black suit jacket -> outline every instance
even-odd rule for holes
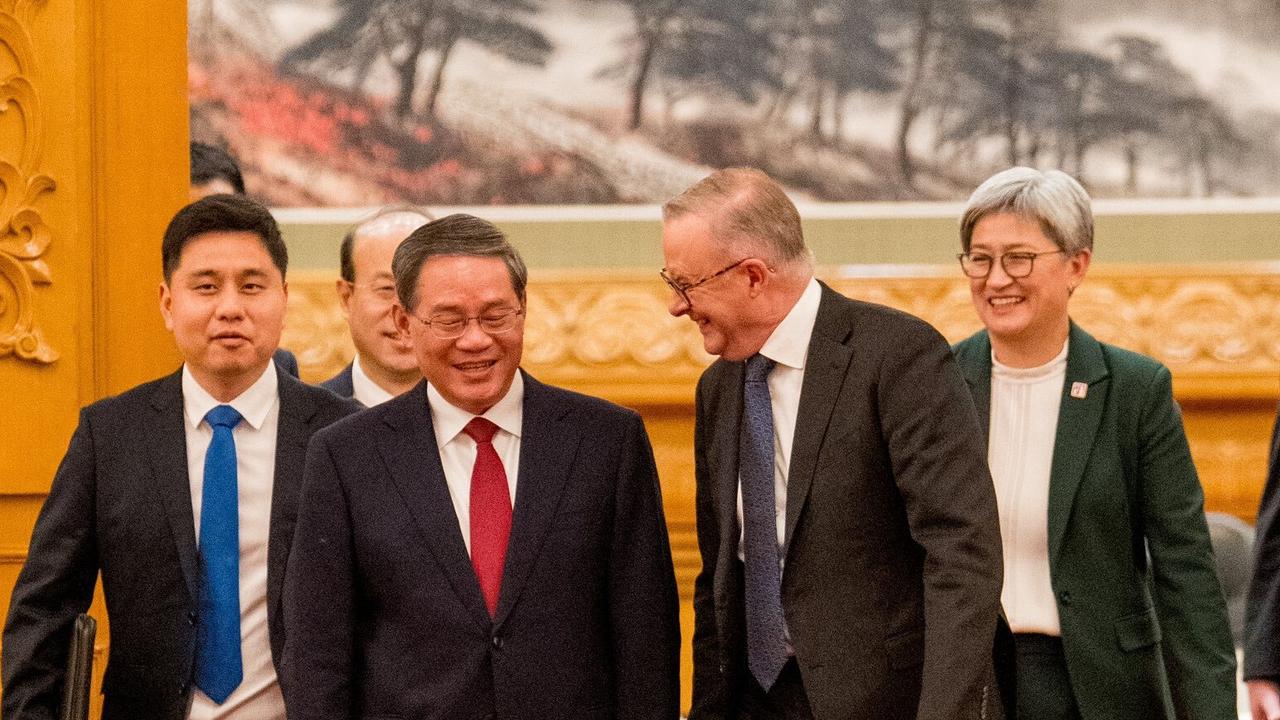
[[[990,717],[999,705],[993,684],[992,647],[1000,597],[1002,556],[994,492],[985,461],[983,438],[971,398],[944,339],[923,321],[888,308],[846,299],[824,286],[805,368],[787,488],[785,569],[782,580],[783,612],[814,716],[847,720],[905,718],[945,719]],[[743,363],[719,360],[705,372],[698,385],[696,430],[697,532],[703,566],[695,585],[694,687],[691,720],[736,717],[744,685],[747,681],[743,565],[738,556],[740,529],[736,509],[739,419],[742,411]]]
[[[497,613],[490,619],[466,550],[441,465],[424,382],[410,392],[354,416],[317,435],[309,449],[297,531],[285,589],[286,645],[282,681],[291,720],[340,720],[344,718],[402,718],[406,720],[675,718],[678,713],[679,608],[656,471],[646,432],[638,415],[606,402],[543,385],[526,375],[517,495]]]
[[[342,397],[349,398],[354,398],[354,389],[352,375],[353,364],[348,364],[346,367],[334,376],[321,383],[320,386]]]
[[[1248,679],[1266,679],[1280,683],[1280,413],[1278,413],[1271,440],[1271,450],[1268,472],[1258,514],[1254,550],[1254,570],[1247,601],[1244,677]]]
[[[273,359],[279,369],[295,378],[299,378],[299,366],[295,355],[289,350],[282,348],[278,348],[273,355]]]
[[[35,526],[27,559],[14,590],[3,638],[3,707],[5,719],[39,720],[56,718],[60,706],[69,640],[76,614],[88,609],[101,570],[110,626],[110,652],[103,684],[105,719],[158,718],[180,720],[185,717],[192,679],[197,601],[197,552],[187,464],[180,372],[86,407]],[[268,620],[274,659],[278,662],[283,643],[280,603],[285,564],[290,549],[306,445],[313,432],[357,408],[322,390],[307,386],[278,368],[280,406],[268,553]]]

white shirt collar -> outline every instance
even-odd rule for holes
[[[520,437],[522,429],[524,384],[522,374],[518,369],[507,393],[492,407],[480,416],[491,421],[502,430],[516,437]],[[448,442],[455,438],[476,415],[448,403],[434,386],[428,383],[427,392],[432,421],[438,438]]]
[[[227,403],[219,403],[194,377],[185,363],[182,372],[182,387],[185,419],[189,427],[196,428],[202,423],[206,414],[217,405],[227,404],[234,408],[253,429],[260,429],[272,407],[278,400],[278,379],[274,361],[270,360],[262,374],[252,385],[238,396]]]
[[[760,353],[779,364],[802,371],[805,366],[809,344],[816,321],[821,295],[821,288],[816,279],[811,278],[803,294],[776,328],[761,348]]]
[[[366,374],[362,367],[358,352],[352,362],[352,377],[353,397],[367,407],[372,407],[395,397],[380,386]]]

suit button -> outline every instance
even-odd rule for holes
[[[1072,597],[1071,593],[1067,590],[1061,590],[1058,595],[1060,603],[1065,606],[1070,606],[1072,603]]]
[[[187,616],[188,622],[190,626],[196,626],[196,620],[197,616],[195,611],[188,611]]]
[[[494,649],[501,650],[503,647],[503,638],[500,636],[494,635],[491,640],[491,643]]]

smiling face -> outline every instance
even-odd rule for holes
[[[706,352],[731,360],[741,360],[758,351],[768,337],[772,327],[753,316],[755,294],[748,265],[765,267],[760,260],[730,257],[722,244],[715,241],[710,223],[698,215],[691,214],[665,221],[663,228],[663,248],[665,272],[675,281],[686,286],[708,277],[738,262],[738,266],[687,291],[689,303],[673,290],[671,294],[668,309],[672,316],[688,316],[698,326]]]
[[[376,382],[390,392],[394,386],[413,385],[419,378],[418,362],[408,336],[401,332],[394,319],[393,308],[397,303],[394,278],[391,271],[391,263],[396,247],[407,234],[403,228],[355,237],[351,257],[355,282],[339,280],[337,286],[339,297],[347,314],[351,335],[363,369]]]
[[[169,279],[160,286],[161,314],[194,378],[219,401],[232,400],[259,378],[280,342],[287,297],[287,284],[256,233],[247,231],[216,231],[199,234],[187,242]]]
[[[416,284],[417,306],[407,313],[396,306],[397,325],[410,337],[422,374],[450,404],[478,416],[498,402],[508,391],[521,360],[523,343],[523,316],[517,317],[513,329],[494,334],[485,332],[474,317],[524,308],[513,288],[507,267],[501,258],[447,255],[431,257],[422,264]],[[443,316],[470,317],[460,337],[443,340],[421,321]]]
[[[1034,260],[1032,272],[1026,277],[1010,278],[999,261],[993,261],[987,278],[969,278],[972,301],[979,317],[989,333],[998,358],[1004,363],[1019,366],[1034,366],[1053,358],[1061,349],[1069,329],[1068,304],[1071,291],[1083,281],[1091,256],[1090,250],[1083,250],[1070,258],[1063,253],[1041,255]],[[969,252],[997,258],[1009,252],[1052,253],[1060,249],[1044,232],[1038,221],[1010,212],[999,212],[984,216],[974,225]]]

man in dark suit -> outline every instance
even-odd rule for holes
[[[1258,513],[1254,551],[1254,571],[1248,596],[1243,675],[1247,685],[1251,711],[1255,720],[1280,720],[1280,413],[1272,433],[1268,474]]]
[[[679,609],[654,460],[640,416],[606,402],[544,385],[520,370],[525,308],[526,267],[498,229],[471,215],[450,215],[419,228],[396,249],[397,325],[410,337],[426,383],[318,434],[309,449],[296,538],[285,586],[286,645],[283,682],[292,720],[397,717],[419,720],[676,718],[678,714]]]
[[[973,404],[944,339],[924,322],[895,310],[847,299],[815,280],[796,209],[779,186],[758,170],[732,169],[714,173],[664,205],[664,279],[673,290],[670,313],[696,321],[708,353],[720,356],[698,382],[695,438],[698,540],[703,566],[695,584],[694,686],[691,719],[730,718],[949,719],[991,717],[1000,705],[993,682],[992,651],[1001,585],[1001,551],[995,500]]]
[[[307,441],[315,431],[355,409],[352,404],[304,384],[276,368],[271,359],[281,333],[285,309],[287,252],[268,210],[240,196],[218,195],[193,203],[177,213],[164,234],[161,312],[185,361],[179,372],[86,407],[36,523],[27,560],[15,587],[3,636],[3,716],[37,720],[58,717],[73,620],[89,607],[100,572],[112,637],[104,681],[104,719],[284,719],[284,709],[275,674],[283,640],[280,601]]]
[[[391,263],[396,247],[414,230],[433,219],[426,212],[407,206],[390,206],[352,227],[340,242],[340,276],[336,284],[336,290],[346,316],[356,354],[351,364],[320,385],[342,396],[353,398],[367,407],[377,405],[414,387],[422,378],[410,341],[396,326],[392,310],[397,302]]]

